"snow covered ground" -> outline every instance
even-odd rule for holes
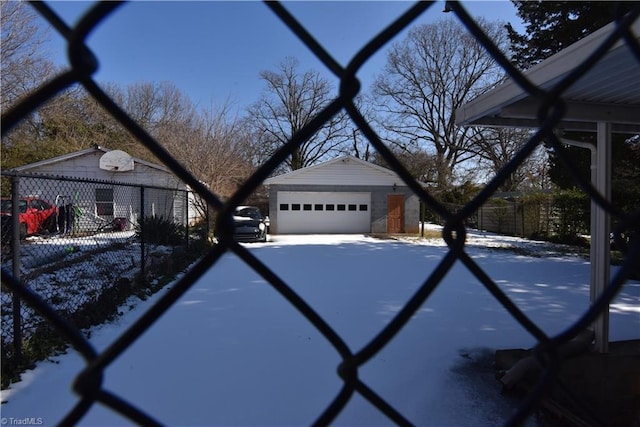
[[[112,288],[120,278],[132,280],[141,272],[141,253],[140,244],[135,240],[134,231],[100,233],[88,236],[76,237],[65,235],[30,236],[20,250],[20,271],[28,286],[48,302],[54,309],[65,312],[73,312],[94,301],[107,289]],[[2,335],[6,342],[11,342],[13,323],[13,302],[10,294],[3,294],[1,299],[2,309]],[[21,310],[21,321],[23,338],[28,339],[41,323],[46,321],[30,308],[24,306]],[[147,244],[147,254],[171,253],[172,248],[165,246]],[[2,267],[8,271],[13,271],[13,261],[11,256],[2,257]]]
[[[335,371],[341,360],[330,344],[263,279],[232,254],[227,254],[176,303],[158,322],[106,370],[104,388],[130,401],[163,424],[174,426],[296,426],[311,424],[340,391],[342,382]],[[489,365],[495,349],[532,347],[536,342],[458,261],[403,331],[359,371],[359,377],[414,424],[435,426],[502,425],[511,414],[516,403],[504,397]],[[246,245],[316,310],[356,353],[395,316],[447,253],[443,241],[392,241],[352,235],[334,236],[275,236],[267,243]],[[576,320],[589,305],[589,261],[563,252],[563,247],[474,232],[467,239],[467,252],[540,328],[549,334],[559,333]],[[84,365],[81,358],[72,350],[25,373],[21,382],[2,392],[2,422],[30,417],[41,419],[45,425],[54,425],[78,402],[69,385]],[[611,340],[640,339],[640,283],[629,281],[611,308]],[[116,322],[94,328],[90,340],[98,350],[105,348],[159,298],[162,292],[132,308]],[[392,425],[390,421],[356,393],[334,424],[354,426]],[[128,420],[96,404],[82,420],[82,426],[128,425]],[[517,252],[495,249],[501,247],[519,248]]]

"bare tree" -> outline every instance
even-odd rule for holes
[[[449,19],[413,28],[405,39],[393,45],[389,53],[385,68],[374,84],[374,93],[381,126],[386,132],[388,142],[411,151],[411,147],[418,147],[431,151],[435,157],[437,170],[437,181],[442,190],[452,183],[454,170],[456,166],[470,159],[474,154],[470,149],[473,142],[469,137],[471,130],[455,126],[455,110],[474,97],[493,87],[502,78],[502,70],[474,37],[468,33],[455,21]],[[506,34],[501,24],[478,21],[490,38],[500,47],[506,46]]]
[[[420,148],[414,148],[411,152],[406,148],[395,146],[389,147],[393,154],[405,167],[410,174],[416,179],[424,183],[433,183],[437,182],[438,172],[436,161],[436,157],[425,150]],[[373,152],[371,158],[372,163],[385,167],[389,167],[385,159],[379,153]]]
[[[475,154],[475,158],[483,168],[485,176],[490,173],[495,175],[503,169],[528,141],[532,134],[531,129],[511,128],[485,128],[480,127],[472,129],[476,133],[470,138],[473,142],[469,148],[469,152]],[[542,148],[534,153],[509,176],[501,186],[501,191],[515,191],[525,185],[530,185],[532,179],[535,179],[535,175],[540,172],[539,162],[544,160],[544,151]],[[537,181],[545,180],[545,176],[538,176]]]
[[[245,116],[239,119],[241,120],[239,126],[243,134],[242,154],[243,158],[247,159],[252,166],[256,168],[266,162],[271,154],[270,150],[265,149],[266,141],[265,130],[257,125],[251,116]],[[280,165],[274,173],[283,173],[289,170],[287,165]]]
[[[0,0],[0,18],[1,32],[0,38],[1,78],[1,107],[3,112],[18,99],[42,83],[51,72],[53,68],[51,62],[47,60],[41,51],[41,46],[44,41],[45,33],[37,26],[35,11],[25,2]]]
[[[347,129],[350,136],[350,146],[345,148],[346,153],[367,161],[375,162],[376,156],[375,150],[369,140],[364,135],[362,131],[349,119],[348,120]],[[375,123],[375,111],[372,107],[372,103],[368,95],[357,95],[354,100],[354,105],[358,110],[359,112],[368,123]]]
[[[90,98],[80,86],[73,86],[57,95],[42,106],[38,111],[37,118],[39,131],[36,136],[44,143],[61,151],[55,154],[61,154],[86,148],[95,144],[104,145],[102,138],[106,137],[101,117],[96,117],[92,108]]]
[[[241,127],[241,122],[236,115],[232,112],[229,103],[220,106],[212,105],[192,120],[184,120],[180,122],[171,122],[170,126],[164,127],[158,137],[172,154],[197,177],[208,185],[211,190],[221,197],[227,197],[234,193],[239,185],[249,176],[253,169],[249,160],[245,155],[245,148],[247,135]]]
[[[45,35],[37,25],[35,12],[27,2],[0,0],[0,24],[1,28],[0,41],[0,108],[3,114],[21,98],[42,84],[52,73],[53,67],[50,61],[46,59],[41,50]],[[2,134],[0,151],[2,167],[7,169],[21,164],[21,157],[32,161],[41,160],[40,156],[46,152],[40,145],[37,137],[38,129],[37,115],[33,114],[10,131]]]
[[[114,87],[109,90],[109,94],[128,114],[139,125],[166,147],[178,150],[181,143],[190,143],[192,139],[191,135],[199,126],[200,113],[196,109],[192,101],[171,82],[164,81],[159,83],[153,82],[141,82],[128,86],[123,90]],[[152,161],[157,161],[154,155],[134,138],[129,137],[118,140],[119,148],[139,157]],[[115,130],[120,126],[116,123]]]
[[[298,60],[287,57],[278,67],[277,71],[264,71],[259,74],[266,84],[266,88],[261,98],[247,111],[255,127],[258,138],[256,142],[270,155],[290,140],[290,138],[304,127],[330,102],[331,84],[314,71],[298,72]],[[310,138],[295,149],[287,161],[288,169],[294,170],[311,165],[331,154],[338,153],[349,140],[350,136],[346,129],[346,114],[342,113],[335,116]]]
[[[521,190],[531,189],[534,190],[548,190],[552,188],[554,184],[552,182],[550,176],[550,165],[548,150],[541,146],[534,150],[528,159],[522,171],[524,177],[520,185]]]
[[[181,123],[188,122],[197,115],[195,107],[190,99],[179,90],[172,82],[165,81],[160,83],[146,82],[137,83],[127,87],[125,94],[119,95],[120,101],[127,112],[135,121],[152,135],[163,127],[170,126],[174,123]]]
[[[362,135],[361,131],[357,127],[353,126],[351,129],[352,138],[351,153],[354,157],[368,161],[372,158],[372,152],[371,145]]]

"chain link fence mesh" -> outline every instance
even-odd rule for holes
[[[259,168],[229,199],[224,202],[177,162],[164,147],[127,115],[99,86],[92,78],[99,62],[85,44],[86,36],[121,4],[107,1],[93,6],[74,27],[70,28],[43,3],[32,4],[68,42],[71,68],[47,83],[4,115],[1,128],[5,132],[57,93],[78,82],[118,121],[181,179],[201,196],[217,213],[217,223],[222,231],[218,243],[207,253],[135,323],[104,351],[98,353],[75,327],[71,326],[44,297],[2,269],[2,282],[43,316],[58,333],[65,335],[86,361],[86,368],[79,373],[72,386],[82,399],[60,424],[75,425],[93,404],[100,403],[142,425],[158,425],[153,415],[142,412],[135,405],[103,389],[105,369],[133,343],[207,271],[213,268],[224,253],[233,252],[267,281],[315,327],[335,349],[342,359],[337,372],[345,385],[314,422],[319,425],[326,425],[336,418],[354,394],[358,394],[398,425],[411,425],[410,421],[358,377],[358,370],[393,340],[438,286],[454,263],[460,262],[470,271],[538,343],[536,353],[545,370],[537,386],[527,397],[507,424],[518,425],[530,414],[555,378],[561,360],[559,348],[589,326],[623,286],[639,257],[639,242],[629,248],[619,272],[594,304],[569,328],[556,336],[547,336],[500,289],[489,276],[465,251],[465,223],[490,197],[515,168],[546,138],[563,156],[563,150],[553,132],[561,117],[561,110],[551,108],[534,136],[472,201],[457,211],[450,211],[418,183],[385,145],[360,112],[354,100],[360,88],[356,74],[361,66],[384,45],[433,5],[430,1],[416,3],[364,46],[346,67],[341,66],[280,3],[270,2],[266,5],[340,81],[340,93],[310,123],[297,133]],[[362,348],[354,352],[317,312],[293,291],[279,276],[233,239],[232,213],[300,144],[310,137],[326,122],[343,109],[390,166],[423,202],[444,221],[443,237],[448,246],[448,252],[434,270],[427,272],[425,282],[390,322]],[[591,64],[578,64],[571,78],[546,91],[527,80],[480,29],[459,4],[448,1],[447,6],[511,77],[544,105],[561,104],[563,93]],[[639,212],[621,212],[596,192],[590,183],[581,181],[580,185],[599,206],[608,212],[624,227],[639,226]],[[617,22],[622,31],[613,33],[607,43],[622,38],[640,62],[640,46],[628,28],[640,12],[637,6],[633,13]],[[571,170],[571,159],[565,159]],[[588,61],[597,61],[597,56]]]
[[[160,275],[159,265],[166,264],[175,245],[187,246],[189,242],[187,226],[196,216],[195,208],[189,214],[190,196],[189,191],[170,188],[159,188],[106,181],[3,172],[3,179],[14,194],[2,198],[2,268],[19,278],[22,284],[36,294],[59,314],[80,330],[113,317],[122,301],[132,295],[145,296],[153,287],[150,283]],[[58,333],[32,306],[22,304],[3,284],[3,291],[0,296],[2,319],[1,327],[3,374],[9,374],[11,366],[30,363],[48,355],[49,351],[63,344],[58,338]],[[154,235],[154,229],[149,226],[145,233],[140,226],[142,218],[163,218],[182,227],[174,245],[162,245]],[[19,206],[19,216],[11,216],[14,203]],[[167,227],[162,227],[162,238],[166,241]]]

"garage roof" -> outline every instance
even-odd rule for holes
[[[600,61],[562,93],[562,99],[567,103],[567,112],[559,127],[570,130],[596,130],[596,121],[606,121],[611,123],[614,131],[625,132],[640,132],[640,62],[623,39],[615,43]],[[537,111],[543,101],[528,93],[513,80],[509,79],[501,85],[464,105],[456,111],[456,125],[531,127],[538,127]],[[531,83],[545,90],[549,90],[568,75],[594,52],[616,28],[615,22],[609,24],[531,68],[524,73]],[[635,39],[640,41],[640,19],[636,19],[631,28]]]
[[[405,184],[394,171],[379,166],[349,155],[345,155],[322,163],[297,170],[265,180],[264,185],[341,185],[390,186],[401,186]]]

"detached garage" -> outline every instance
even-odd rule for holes
[[[351,156],[343,156],[324,163],[301,169],[265,180],[265,184],[269,189],[269,216],[271,221],[270,230],[271,234],[390,233],[418,233],[419,215],[419,200],[393,171]]]

